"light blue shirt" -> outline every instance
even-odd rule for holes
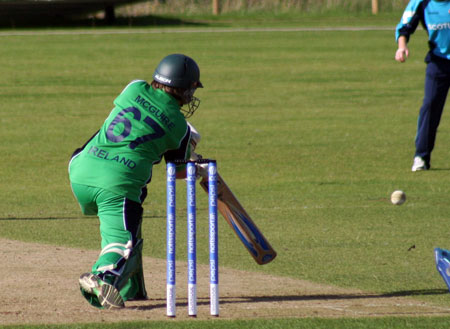
[[[413,34],[420,22],[427,31],[429,40],[430,50],[436,56],[450,60],[450,1],[446,0],[411,0],[408,4],[399,23],[396,28],[396,41],[401,36],[405,36],[409,40],[410,35]]]

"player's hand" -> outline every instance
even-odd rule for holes
[[[208,165],[206,163],[202,164],[197,163],[196,165],[197,171],[197,179],[203,178],[208,176],[207,171],[207,167]],[[192,151],[191,153],[190,160],[195,161],[201,159],[202,159],[202,155],[196,153]]]
[[[206,163],[197,164],[199,163],[196,164],[197,175],[196,177],[197,179],[206,178],[208,177],[208,164]]]
[[[406,48],[398,48],[395,55],[395,60],[402,63],[405,62],[409,55],[409,51],[408,48],[404,47]]]
[[[195,161],[202,159],[202,155],[199,154],[193,151],[191,151],[190,159],[188,160]]]
[[[198,131],[194,128],[192,124],[188,122],[189,123],[187,123],[190,128],[191,134],[190,142],[192,151],[195,150],[196,147],[199,142],[200,142],[201,138],[201,137]]]

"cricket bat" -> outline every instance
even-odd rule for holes
[[[217,179],[218,209],[233,230],[254,259],[259,265],[263,265],[269,263],[275,258],[277,254],[264,236],[227,185],[220,175],[218,173]],[[205,191],[208,192],[208,177],[201,177],[200,184]]]

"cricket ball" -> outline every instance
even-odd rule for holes
[[[403,191],[399,190],[395,190],[391,195],[391,200],[392,204],[397,205],[402,205],[406,200],[406,195]]]

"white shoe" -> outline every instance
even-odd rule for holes
[[[90,295],[95,296],[98,302],[90,303],[94,306],[100,307],[106,309],[116,309],[124,307],[124,302],[118,290],[113,286],[107,283],[100,279],[97,275],[90,273],[85,273],[80,276],[79,281],[80,289],[82,290],[82,294],[89,300],[85,295]]]
[[[414,172],[416,171],[427,170],[428,170],[430,166],[426,163],[424,159],[418,156],[417,155],[414,159],[413,165],[411,170]]]

